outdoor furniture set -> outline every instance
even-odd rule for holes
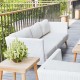
[[[69,62],[62,61],[62,57],[61,50],[57,48],[59,48],[65,43],[67,47],[68,32],[67,34],[67,25],[65,23],[61,22],[48,22],[48,20],[46,19],[40,22],[38,22],[31,26],[23,29],[19,31],[13,33],[6,37],[7,48],[8,47],[9,47],[11,42],[15,39],[18,38],[18,40],[23,41],[28,48],[28,57],[39,57],[36,62],[36,65],[38,61],[38,65],[42,65],[41,66],[36,73],[36,70],[35,70],[36,74],[36,80],[38,80],[39,77],[39,80],[80,80],[80,72],[79,67],[80,69],[80,65],[79,63]],[[25,80],[26,79],[24,75],[22,76],[22,80]],[[24,72],[27,68],[26,66],[25,69],[23,69]],[[77,52],[74,53],[74,57],[76,53],[77,54]],[[2,63],[3,65],[5,61],[3,61]],[[30,65],[29,65],[28,68],[32,66]],[[34,69],[36,69],[38,68],[34,67]],[[14,66],[13,69],[16,69]],[[38,76],[37,77],[37,72],[38,72]],[[33,62],[32,65],[34,66]],[[39,60],[40,57],[40,62]],[[74,52],[74,50],[72,51]],[[74,60],[76,60],[75,58]]]
[[[39,57],[40,59],[39,63],[37,64],[39,65],[43,64],[46,60],[47,59],[51,56],[56,49],[59,48],[65,43],[67,47],[68,32],[67,34],[67,25],[63,22],[50,22],[46,19],[40,22],[37,22],[33,25],[29,27],[23,29],[19,31],[13,33],[6,37],[6,41],[7,47],[9,47],[11,42],[15,39],[18,38],[18,40],[23,41],[24,43],[28,48],[28,57]]]

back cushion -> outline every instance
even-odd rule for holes
[[[30,27],[26,27],[28,28],[25,28],[17,32],[10,34],[10,36],[14,37],[27,38],[32,38],[32,34],[30,30]]]
[[[47,19],[44,20],[40,22],[39,23],[41,27],[43,35],[45,35],[50,32],[50,25]]]
[[[36,23],[32,26],[30,27],[32,34],[32,35],[34,38],[38,38],[42,37],[42,30],[39,24],[39,22]]]

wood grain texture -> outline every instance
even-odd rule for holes
[[[78,53],[74,53],[74,62],[76,62],[77,54]]]
[[[0,65],[0,80],[2,80],[2,77],[3,71],[8,71],[13,72],[13,76],[14,80],[16,80],[16,72],[19,73],[21,73],[22,77],[22,80],[26,80],[26,71],[27,71],[33,67],[34,67],[34,69],[36,76],[36,80],[38,80],[37,69],[37,63],[39,60],[39,58],[37,57],[27,57],[29,58],[25,58],[22,62],[18,63],[12,62],[14,61],[7,60],[7,59],[1,62]],[[5,64],[6,64],[6,65],[5,66]]]
[[[13,79],[16,80],[16,72],[13,72]]]
[[[74,53],[80,53],[80,44],[77,43],[74,47],[72,51]]]
[[[0,71],[0,80],[2,80],[3,72],[4,71]]]
[[[37,68],[37,64],[34,64],[34,69],[36,76],[36,80],[38,80]]]

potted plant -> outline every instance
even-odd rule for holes
[[[11,41],[13,42],[11,43],[9,48],[7,48],[7,50],[3,53],[4,55],[4,57],[17,63],[22,61],[23,59],[23,58],[27,57],[28,49],[25,44],[17,39],[13,40],[15,41]]]

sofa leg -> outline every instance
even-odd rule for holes
[[[66,49],[68,45],[67,46],[67,41],[65,41]]]

